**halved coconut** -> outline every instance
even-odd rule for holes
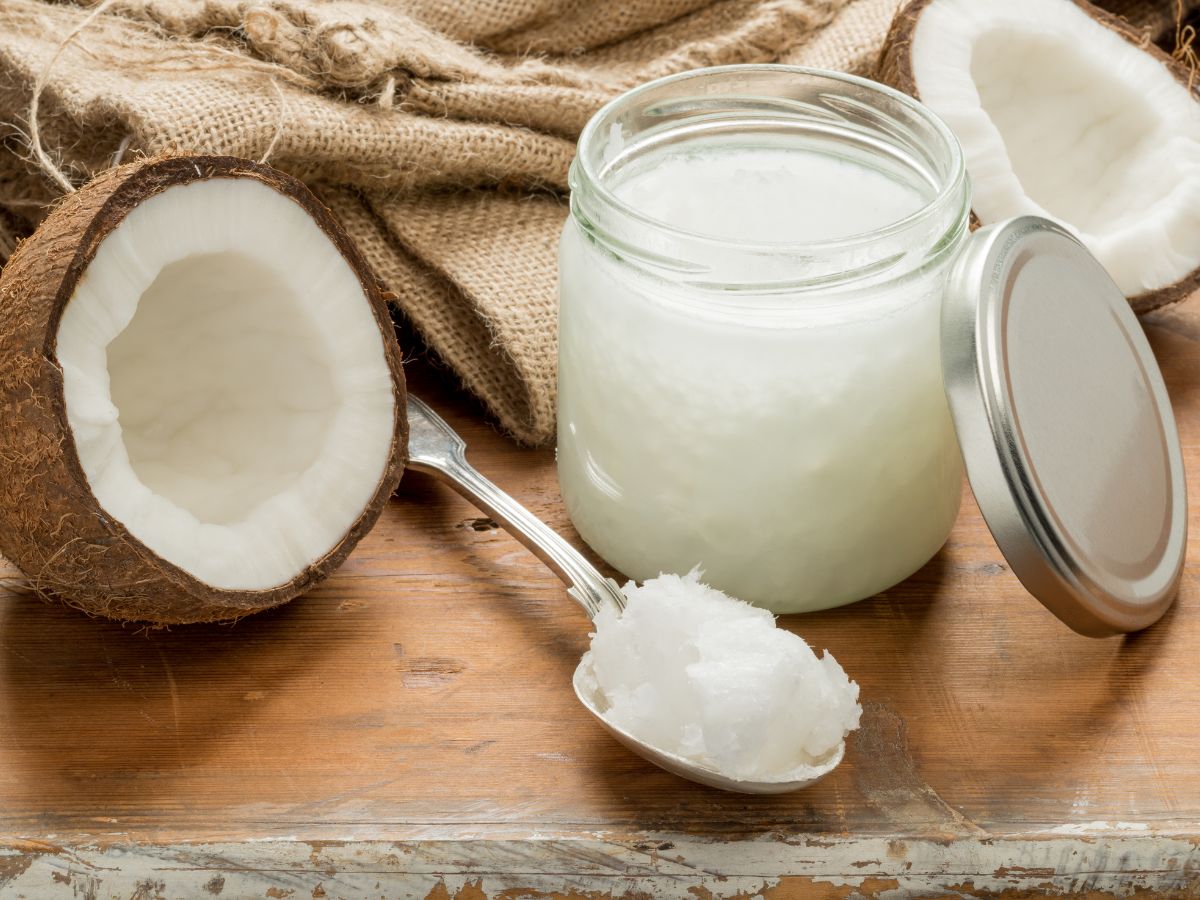
[[[63,202],[12,256],[0,276],[0,549],[39,589],[90,612],[125,620],[172,623],[230,619],[285,602],[318,582],[337,566],[374,522],[403,473],[407,435],[404,377],[389,317],[368,267],[331,215],[299,181],[266,167],[226,156],[148,159],[106,172]]]
[[[1027,213],[1050,217],[1074,232],[1097,257],[1139,311],[1181,299],[1200,287],[1200,106],[1189,87],[1189,72],[1117,19],[1081,0],[915,0],[897,14],[881,58],[880,79],[918,98],[946,121],[962,144],[972,184],[974,214],[984,225]]]

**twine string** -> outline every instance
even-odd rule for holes
[[[274,133],[265,151],[258,161],[260,165],[265,164],[272,155],[275,150],[284,130],[286,119],[287,105],[286,96],[275,79],[271,78],[270,83],[277,96],[279,105],[279,112]]]
[[[1173,58],[1181,62],[1188,70],[1188,81],[1187,85],[1189,92],[1194,89],[1200,64],[1195,47],[1197,36],[1197,30],[1195,26],[1189,23],[1185,24],[1186,17],[1183,0],[1176,0],[1175,48],[1172,54]]]
[[[93,21],[107,10],[117,0],[103,0],[67,36],[58,46],[48,62],[34,82],[28,115],[30,149],[39,166],[54,183],[66,193],[73,193],[76,189],[68,177],[54,162],[44,148],[41,138],[38,117],[41,96],[48,82],[51,70],[63,52]]]

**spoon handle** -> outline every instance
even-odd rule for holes
[[[474,505],[490,516],[548,566],[568,587],[568,592],[592,619],[605,605],[615,605],[619,611],[624,608],[624,596],[615,582],[605,577],[557,533],[472,467],[465,459],[466,442],[424,402],[410,395],[407,404],[410,431],[408,468],[438,477]]]

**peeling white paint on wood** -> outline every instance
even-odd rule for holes
[[[631,842],[591,838],[517,840],[304,842],[298,840],[172,845],[61,846],[12,840],[0,852],[0,894],[15,898],[174,898],[178,897],[363,898],[491,898],[504,892],[604,896],[636,895],[694,900],[698,897],[793,897],[822,884],[836,896],[896,898],[930,894],[977,896],[1030,890],[1062,894],[1087,891],[1120,897],[1139,891],[1200,896],[1200,842],[1184,837],[1140,832],[1067,837],[1046,832],[1037,835],[955,840],[780,836],[740,841],[706,841],[667,833]]]
[[[1049,830],[1055,834],[1082,834],[1112,832],[1147,831],[1151,828],[1148,823],[1134,822],[1124,822],[1094,821],[1090,822],[1060,825]]]

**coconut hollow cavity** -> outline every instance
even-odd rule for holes
[[[1200,286],[1200,106],[1188,85],[1188,72],[1117,19],[1081,0],[915,0],[898,13],[881,58],[880,78],[922,101],[947,122],[962,144],[971,181],[974,214],[983,225],[1030,213],[1055,219],[1077,235],[1104,266],[1138,311],[1184,298]]]
[[[0,275],[0,401],[7,421],[0,435],[0,550],[25,573],[34,587],[91,613],[165,624],[229,619],[283,603],[314,585],[337,567],[378,516],[403,472],[407,437],[404,378],[390,320],[366,264],[328,212],[300,182],[264,166],[229,157],[170,157],[141,161],[105,173],[70,197],[17,249]]]

